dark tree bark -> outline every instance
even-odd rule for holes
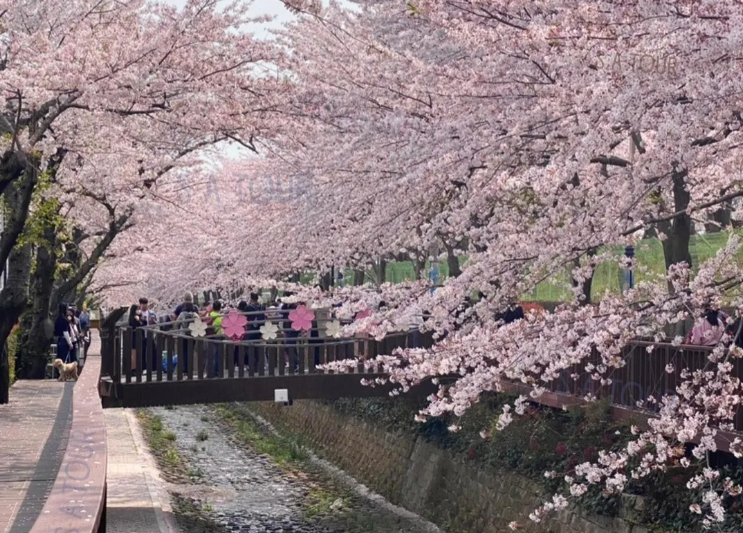
[[[116,216],[111,207],[111,217],[107,230],[90,255],[74,272],[55,289],[51,300],[52,308],[54,308],[71,296],[77,287],[91,274],[106,251],[117,235],[130,226],[129,221],[131,214],[131,210],[121,215]]]
[[[358,269],[354,269],[354,271],[353,282],[354,286],[359,286],[363,285],[365,278],[365,274],[364,270]]]
[[[413,260],[413,263],[415,279],[418,280],[422,279],[425,275],[424,271],[426,262],[425,258],[417,258]]]
[[[320,285],[323,291],[328,291],[333,285],[333,269],[327,272],[320,277]]]
[[[3,347],[0,351],[0,404],[7,403],[9,398],[9,364],[6,343],[13,327],[16,323],[27,305],[32,252],[30,243],[26,243],[21,246],[14,247],[10,255],[7,281],[6,285],[0,294],[0,347]]]
[[[55,250],[57,242],[57,227],[51,223],[46,223],[43,228],[41,238],[37,248],[35,265],[31,280],[31,290],[29,300],[31,304],[29,311],[24,314],[22,325],[23,334],[19,352],[19,364],[17,368],[18,376],[25,379],[43,379],[45,372],[48,351],[53,337],[53,325],[50,319],[50,306],[57,263]]]
[[[590,305],[592,301],[591,296],[593,277],[593,272],[590,277],[581,283],[574,279],[572,279],[572,283],[573,287],[578,287],[576,286],[582,285],[581,291],[582,297],[579,303],[583,306]],[[594,257],[597,251],[594,247],[588,251],[588,257]],[[576,268],[580,266],[580,261],[577,257],[573,262],[573,267]]]
[[[705,224],[705,230],[709,233],[714,233],[719,232],[723,229],[732,226],[732,208],[729,204],[725,204],[724,206],[714,212],[711,216],[711,222]]]
[[[445,247],[447,251],[447,262],[449,273],[449,277],[458,277],[461,273],[461,269],[459,263],[459,257],[455,255],[453,247],[445,243]]]
[[[377,284],[380,285],[386,282],[386,273],[387,261],[384,259],[380,259],[376,266]]]
[[[690,203],[690,196],[685,183],[686,172],[674,172],[673,179],[674,212],[681,212],[671,220],[660,223],[659,228],[667,237],[663,242],[663,246],[666,269],[675,264],[686,262],[691,268],[692,262],[689,245],[692,232],[692,219],[685,211]],[[673,292],[673,288],[669,282],[669,291]]]
[[[25,226],[29,213],[29,208],[35,187],[38,181],[38,175],[35,164],[29,164],[23,166],[17,154],[12,154],[0,163],[0,176],[8,176],[9,182],[16,182],[2,193],[6,200],[7,214],[7,222],[0,237],[0,271],[4,267]]]
[[[674,172],[672,179],[674,203],[674,212],[680,213],[670,220],[659,223],[658,226],[661,232],[665,233],[666,239],[662,242],[663,246],[666,270],[672,265],[686,262],[691,268],[692,262],[689,245],[692,232],[692,218],[685,212],[690,202],[690,194],[687,190],[685,180],[687,172]],[[689,325],[684,322],[678,322],[672,332],[666,331],[674,336],[685,336]],[[669,280],[668,285],[669,292],[675,292],[672,284]]]

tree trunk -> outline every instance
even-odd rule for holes
[[[689,244],[691,235],[692,223],[691,217],[685,211],[690,203],[690,195],[685,185],[686,172],[674,172],[673,179],[674,211],[682,213],[671,220],[659,224],[659,230],[666,234],[666,239],[662,242],[663,246],[666,270],[672,265],[685,262],[691,267],[692,261]],[[672,336],[686,336],[687,324],[681,321],[676,323]],[[670,293],[675,292],[672,284],[669,280],[668,287]]]
[[[447,252],[447,262],[449,273],[449,277],[458,277],[461,273],[461,269],[459,263],[459,257],[454,254],[454,248],[446,243],[445,245]]]
[[[83,281],[87,279],[97,266],[106,251],[117,235],[126,229],[130,226],[129,220],[131,216],[131,210],[117,216],[113,207],[107,206],[110,215],[108,227],[106,232],[90,254],[74,271],[71,275],[60,284],[53,293],[52,300],[52,305],[56,306],[63,301],[63,298],[77,294],[79,286]],[[84,293],[86,291],[82,290],[80,292]]]
[[[423,279],[425,275],[424,271],[425,267],[425,262],[426,262],[425,258],[422,259],[418,258],[413,260],[413,263],[415,278],[417,280]]]
[[[380,259],[377,265],[377,285],[380,285],[386,282],[386,273],[387,261],[384,259]]]
[[[0,352],[0,404],[7,403],[9,395],[9,364],[6,343],[13,327],[24,310],[27,303],[32,252],[30,243],[26,243],[21,246],[16,246],[12,251],[9,258],[9,266],[6,286],[0,294],[0,347],[4,347]]]
[[[331,270],[323,274],[320,278],[320,285],[323,291],[328,291],[333,283],[333,271]]]
[[[6,205],[9,215],[6,224],[0,237],[0,270],[1,272],[22,232],[29,214],[29,208],[38,179],[38,173],[37,168],[38,162],[36,158],[28,163],[24,167],[17,155],[14,154],[0,162],[0,173],[4,180],[8,174],[16,183],[9,185],[2,195],[7,199]]]
[[[363,285],[365,278],[365,274],[364,270],[358,269],[354,269],[354,273],[353,282],[354,286],[359,286]]]
[[[594,273],[592,272],[591,276],[580,284],[583,286],[581,290],[582,298],[580,301],[580,305],[585,306],[591,304],[591,294],[593,277]],[[590,249],[587,256],[592,257],[596,255],[596,249]],[[573,262],[573,266],[576,268],[580,266],[580,260],[576,258]],[[572,283],[573,287],[577,287],[579,284],[578,280],[572,279]]]
[[[0,163],[0,181],[6,184],[7,188],[2,193],[0,198],[7,199],[4,206],[8,212],[5,225],[0,236],[0,271],[2,271],[25,226],[33,193],[37,182],[37,173],[34,167],[26,168],[17,153],[6,153]]]
[[[45,224],[41,241],[37,250],[35,267],[32,276],[30,301],[31,309],[24,316],[22,323],[23,335],[17,372],[18,376],[27,379],[43,379],[47,361],[47,356],[53,336],[53,325],[50,319],[50,308],[57,261],[55,252],[56,244],[56,227],[52,224]]]
[[[689,246],[690,242],[692,222],[691,218],[685,211],[690,203],[690,196],[685,183],[686,172],[674,172],[673,179],[674,212],[683,212],[670,221],[659,224],[660,229],[667,237],[663,242],[663,246],[666,269],[675,264],[686,262],[691,268],[692,262]],[[669,281],[669,292],[673,292],[673,288]]]

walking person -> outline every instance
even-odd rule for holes
[[[79,316],[79,324],[83,338],[83,355],[86,360],[87,354],[91,341],[90,332],[90,316],[86,306],[84,305],[82,310]]]
[[[65,303],[58,306],[58,314],[55,321],[54,332],[57,348],[57,353],[56,357],[60,359],[66,363],[70,363],[76,361],[73,350],[73,345],[71,325],[71,316]]]
[[[73,344],[73,349],[75,358],[78,362],[79,367],[82,368],[85,362],[84,357],[82,353],[84,344],[82,331],[79,324],[79,320],[77,316],[78,312],[73,305],[68,311],[71,316],[70,325],[71,325]]]

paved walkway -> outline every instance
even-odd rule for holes
[[[107,481],[108,485],[107,506],[107,533],[176,533],[176,529],[169,505],[169,498],[154,461],[146,447],[134,414],[131,410],[117,409],[108,409],[104,411],[106,421],[108,448],[108,460]]]
[[[38,516],[54,484],[68,442],[72,415],[72,393],[74,384],[45,380],[41,381],[19,381],[10,390],[10,404],[0,406],[0,533],[22,533],[29,530]]]

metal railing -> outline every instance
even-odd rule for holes
[[[352,373],[376,373],[380,370],[370,362],[379,354],[389,354],[396,348],[429,347],[434,343],[431,334],[420,333],[417,329],[391,334],[379,341],[368,337],[336,338],[326,336],[324,326],[329,320],[325,318],[317,318],[310,329],[298,331],[288,327],[287,310],[265,311],[242,313],[249,321],[249,326],[241,339],[233,340],[216,333],[218,326],[209,326],[212,331],[203,337],[193,337],[189,326],[195,319],[162,323],[134,328],[125,325],[116,327],[112,361],[106,364],[107,374],[116,383],[131,383],[193,380],[317,374],[321,373],[332,374],[331,370],[320,370],[319,366],[336,361],[358,359],[359,363],[348,371]],[[263,339],[259,328],[269,321],[279,327],[275,339],[267,340]],[[275,316],[278,311],[284,316]]]

